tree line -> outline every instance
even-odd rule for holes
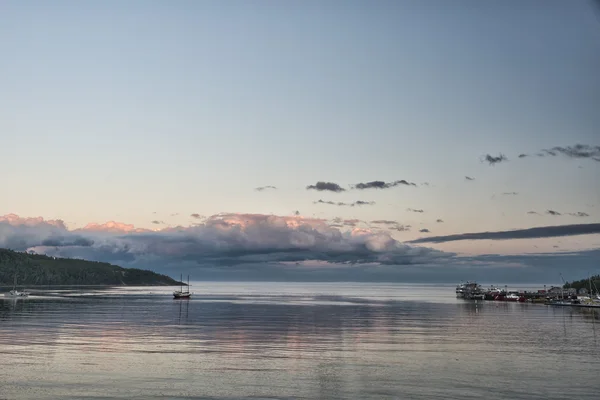
[[[600,275],[595,275],[588,278],[583,279],[571,282],[566,282],[563,286],[564,289],[574,288],[578,290],[584,288],[590,290],[590,282],[591,286],[593,292],[597,292],[600,287]]]
[[[32,254],[0,248],[0,285],[9,286],[13,285],[16,276],[18,286],[29,285],[177,285],[181,283],[168,276],[141,269],[131,268],[124,268],[107,263],[77,259],[51,257],[46,255]]]

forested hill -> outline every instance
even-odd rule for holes
[[[140,269],[124,268],[107,263],[73,259],[57,258],[14,251],[0,248],[0,285],[9,286],[13,285],[16,274],[18,286],[49,285],[177,285],[181,283],[167,276]]]
[[[563,287],[567,289],[572,288],[578,289],[585,288],[589,290],[591,285],[593,293],[600,289],[600,275],[596,275],[581,280],[570,282],[566,282]]]

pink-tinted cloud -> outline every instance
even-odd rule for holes
[[[510,265],[505,262],[521,262],[530,269],[519,269],[518,279],[533,279],[551,265],[553,255],[508,259],[497,256],[458,257],[454,254],[426,247],[402,243],[396,240],[386,231],[355,226],[347,231],[341,231],[324,219],[273,215],[224,213],[208,217],[204,222],[196,225],[167,228],[156,231],[140,230],[129,224],[116,223],[90,224],[87,229],[70,230],[60,221],[47,221],[42,218],[22,218],[13,214],[0,218],[0,247],[31,251],[48,255],[110,262],[118,265],[148,269],[177,276],[182,271],[189,271],[198,279],[287,279],[380,281],[422,279],[442,281],[468,275],[470,279],[487,279],[504,274]],[[569,261],[572,273],[589,269],[597,261],[597,251],[578,255]],[[564,261],[555,268],[564,268]]]
[[[84,228],[71,231],[61,224],[52,224],[42,219],[24,219],[13,216],[5,219],[12,222],[0,224],[0,247],[9,247],[19,250],[26,250],[58,256],[78,257],[95,260],[132,264],[153,261],[173,262],[188,260],[219,265],[233,265],[250,262],[270,262],[316,260],[333,263],[376,263],[397,264],[412,263],[413,248],[394,239],[386,232],[357,228],[344,232],[330,225],[327,220],[300,216],[284,216],[253,214],[222,213],[208,217],[203,223],[192,226],[169,228],[153,231],[136,228],[132,225],[112,221],[104,224],[89,224]],[[420,256],[427,254],[430,260],[452,255],[428,248],[422,248],[417,252]]]
[[[113,221],[109,221],[103,224],[93,223],[88,223],[85,227],[75,230],[78,231],[96,232],[113,233],[123,233],[146,232],[150,232],[150,230],[141,228],[137,228],[133,225],[120,222]]]
[[[15,214],[8,214],[0,217],[0,223],[4,222],[13,226],[36,226],[47,225],[55,227],[61,229],[66,229],[66,224],[65,226],[64,221],[59,219],[55,220],[46,220],[42,217],[33,217],[23,218]]]

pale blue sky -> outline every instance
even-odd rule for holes
[[[563,156],[517,159],[519,153],[535,153],[555,146],[600,145],[600,24],[589,1],[437,1],[4,1],[0,6],[0,97],[1,173],[4,190],[0,200],[0,213],[64,219],[72,228],[112,219],[150,228],[154,219],[173,225],[190,223],[189,213],[243,212],[288,215],[297,209],[306,216],[396,220],[414,229],[393,235],[402,241],[422,236],[417,230],[425,226],[435,235],[600,221],[600,163],[589,159],[575,160]],[[400,179],[433,185],[340,193],[307,191],[304,187],[322,180],[346,185],[375,180],[392,181]],[[375,201],[377,205],[350,208],[311,203],[319,199],[337,201]],[[543,211],[586,212],[590,217],[527,215],[529,210]],[[479,161],[482,155],[504,153],[510,160],[492,167]],[[255,186],[276,185],[278,190],[255,192]],[[407,208],[425,209],[423,214],[407,212]],[[500,195],[514,190],[518,196]],[[465,174],[477,178],[466,182]]]

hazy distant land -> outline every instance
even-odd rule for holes
[[[165,275],[159,274],[146,270],[131,268],[124,268],[107,263],[75,259],[57,258],[41,255],[24,253],[0,248],[0,285],[13,285],[16,274],[18,286],[49,285],[148,285],[156,286],[179,285],[179,282]]]

